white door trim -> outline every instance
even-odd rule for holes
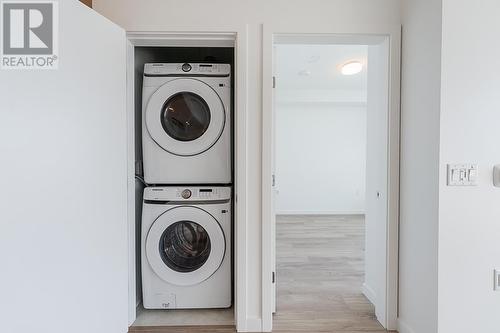
[[[173,27],[167,32],[128,32],[127,63],[127,110],[128,128],[127,149],[128,153],[129,187],[128,191],[129,213],[128,223],[129,229],[129,324],[134,323],[136,314],[135,271],[135,181],[134,177],[135,169],[134,127],[142,124],[134,124],[134,47],[143,46],[190,46],[203,47],[218,46],[235,47],[235,121],[235,177],[234,181],[235,201],[235,232],[235,284],[234,288],[235,296],[235,322],[237,331],[247,331],[252,319],[248,316],[247,301],[247,256],[247,229],[248,217],[247,206],[247,185],[248,181],[247,166],[248,143],[247,138],[247,124],[248,86],[247,82],[248,64],[248,31],[247,24],[243,24],[236,29],[224,27],[195,27],[189,28],[183,27],[177,28]]]
[[[272,247],[274,234],[272,221],[273,217],[272,200],[273,152],[272,128],[274,124],[273,91],[273,45],[277,36],[310,37],[330,37],[343,40],[355,40],[364,36],[380,37],[388,37],[390,51],[389,77],[388,164],[388,208],[386,258],[387,263],[386,272],[386,305],[385,318],[379,318],[387,328],[393,330],[397,329],[398,291],[398,238],[399,216],[399,166],[400,124],[400,65],[401,31],[400,25],[339,25],[334,22],[313,24],[301,24],[296,22],[292,24],[284,24],[280,23],[264,24],[263,29],[263,62],[262,66],[263,84],[262,96],[263,100],[262,139],[262,330],[269,333],[272,329],[273,298],[272,273]]]

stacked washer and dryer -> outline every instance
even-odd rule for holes
[[[147,186],[144,190],[141,230],[141,242],[143,306],[147,309],[230,308],[232,299],[231,248],[232,209],[231,198],[232,171],[231,134],[231,67],[227,64],[177,63],[151,63],[144,66],[143,90],[142,136],[144,179]]]

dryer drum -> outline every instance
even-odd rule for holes
[[[211,118],[210,109],[204,99],[198,95],[190,92],[182,92],[174,95],[167,100],[164,105],[161,114],[161,123],[163,128],[168,135],[173,138],[180,141],[192,141],[197,139],[205,133],[209,126]]]
[[[160,239],[159,249],[161,258],[166,265],[173,270],[179,272],[192,272],[202,267],[209,257],[211,249],[210,239],[205,229],[200,225],[192,221],[179,221],[169,226],[163,233]]]

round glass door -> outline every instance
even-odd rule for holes
[[[167,82],[158,88],[149,99],[146,105],[144,119],[149,135],[162,149],[173,154],[181,156],[191,156],[200,154],[211,148],[219,139],[224,129],[226,120],[226,111],[222,100],[212,87],[201,81],[193,78],[179,78]]]
[[[165,131],[168,135],[176,140],[183,141],[192,141],[197,139],[205,133],[209,126],[211,117],[209,108],[206,102],[200,96],[190,92],[182,92],[172,96],[166,101],[161,114],[161,123]]]
[[[149,229],[145,241],[145,249],[147,260],[154,272],[166,282],[185,286],[197,284],[205,280],[215,273],[222,263],[226,249],[226,242],[224,232],[216,219],[206,211],[200,208],[191,206],[179,206],[166,211],[157,218]]]
[[[163,233],[160,239],[159,249],[162,260],[168,267],[177,272],[191,272],[195,271],[205,264],[209,257],[211,249],[211,245],[210,238],[206,230],[200,225],[192,221],[180,221],[170,225]]]

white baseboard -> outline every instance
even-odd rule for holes
[[[362,292],[373,305],[377,304],[376,303],[376,299],[377,299],[375,291],[369,286],[365,283],[363,283],[362,288]]]
[[[399,318],[398,321],[398,332],[401,333],[414,333],[414,332],[404,321]]]
[[[363,211],[288,211],[278,210],[274,213],[277,215],[363,215],[366,213]]]
[[[243,328],[237,328],[237,332],[262,332],[262,322],[261,318],[247,318],[245,327]]]

